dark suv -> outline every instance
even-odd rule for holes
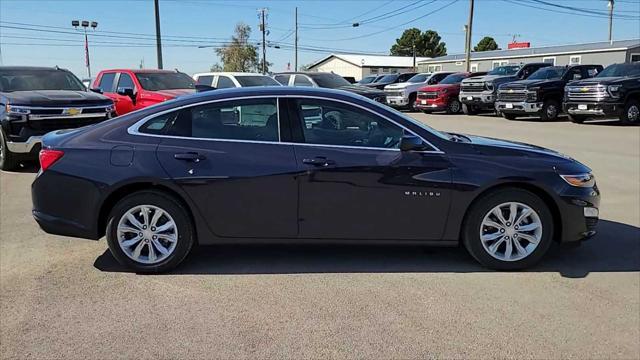
[[[531,75],[528,79],[507,83],[500,86],[497,95],[496,109],[506,118],[511,120],[519,116],[527,116],[531,115],[538,116],[544,121],[555,120],[560,112],[563,98],[565,85],[571,81],[592,78],[602,71],[603,65],[578,65],[574,66],[557,66],[541,68]]]
[[[107,97],[88,90],[79,79],[68,70],[58,68],[10,66],[12,67],[0,67],[0,169],[7,170],[15,168],[19,161],[37,159],[42,137],[45,133],[55,130],[73,128],[98,123],[115,115],[113,101]]]
[[[378,89],[382,90],[388,85],[398,83],[402,83],[406,82],[411,78],[417,74],[416,72],[409,72],[403,73],[389,74],[385,75],[373,82],[366,84],[361,85],[364,86]]]
[[[640,63],[623,63],[610,65],[595,77],[591,79],[574,82],[566,86],[563,107],[574,123],[581,123],[591,117],[617,117],[623,124],[640,123]]]
[[[386,95],[384,91],[368,87],[355,85],[350,83],[342,77],[334,73],[316,72],[284,72],[273,75],[273,78],[281,84],[285,86],[307,87],[324,88],[343,90],[361,95],[378,102],[386,103]]]

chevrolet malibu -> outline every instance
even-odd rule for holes
[[[40,157],[41,169],[32,185],[33,216],[45,232],[95,240],[105,236],[112,255],[124,265],[137,272],[158,272],[170,270],[182,262],[195,244],[205,245],[226,243],[271,242],[325,243],[330,242],[408,244],[451,246],[462,244],[485,267],[504,270],[526,268],[540,260],[553,242],[578,242],[595,234],[600,194],[590,169],[569,157],[537,146],[475,136],[437,131],[399,112],[361,96],[343,91],[311,88],[269,87],[220,90],[182,97],[85,128],[50,133],[44,137]]]

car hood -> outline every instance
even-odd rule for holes
[[[572,86],[582,86],[605,85],[612,85],[624,82],[633,78],[625,77],[603,77],[599,78],[594,78],[582,80],[574,81],[568,83]],[[640,81],[640,78],[637,79]]]
[[[27,91],[2,92],[2,96],[7,99],[9,104],[35,106],[80,106],[103,105],[112,103],[112,100],[105,96],[94,92],[88,91],[52,90],[33,90]]]
[[[351,85],[347,85],[336,88],[336,89],[347,91],[361,95],[371,98],[385,95],[384,91],[373,88],[363,86]]]
[[[427,92],[432,91],[438,91],[444,89],[452,90],[456,90],[460,88],[460,84],[458,83],[456,84],[440,84],[425,86],[419,89],[419,91],[423,91]]]
[[[485,76],[473,77],[467,78],[462,81],[463,83],[472,82],[481,82],[479,81],[488,82],[501,82],[512,79],[516,79],[518,78],[514,75],[483,75]]]
[[[194,93],[197,91],[194,89],[173,89],[169,90],[162,90],[154,91],[152,92],[158,95],[163,96],[168,99],[172,99],[177,97],[180,96]]]
[[[539,156],[546,156],[564,159],[567,160],[574,160],[569,157],[556,151],[542,147],[530,144],[499,139],[472,135],[465,135],[470,139],[472,144],[483,147],[488,147],[496,149],[507,149],[521,152],[522,155]]]
[[[500,88],[507,88],[505,89],[514,88],[526,88],[538,86],[548,86],[561,85],[562,81],[561,79],[536,79],[532,80],[520,80],[508,83],[504,85]]]

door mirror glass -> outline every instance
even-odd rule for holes
[[[104,91],[100,88],[90,88],[90,91],[100,94],[104,93],[102,92]]]
[[[126,96],[130,97],[133,101],[135,95],[134,93],[134,89],[129,87],[118,87],[117,90],[117,94],[121,95],[122,96]]]
[[[424,151],[428,149],[427,145],[423,141],[420,137],[409,133],[404,132],[400,142],[400,151]]]

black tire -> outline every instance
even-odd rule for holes
[[[0,127],[0,170],[8,171],[13,170],[18,166],[18,162],[16,159],[15,154],[10,151],[7,146],[7,143],[4,132]]]
[[[425,114],[430,114],[433,112],[430,110],[423,110],[421,111]]]
[[[413,112],[418,111],[415,106],[417,97],[417,93],[413,93],[409,95],[409,102],[408,107],[407,105],[408,110]]]
[[[472,105],[462,104],[462,110],[464,114],[469,115],[476,115],[478,112],[476,107]]]
[[[505,119],[510,120],[514,120],[518,117],[514,114],[506,113],[502,112],[502,115]]]
[[[632,100],[627,101],[625,105],[623,112],[620,114],[619,119],[622,124],[625,125],[637,124],[640,123],[640,103],[636,100]]]
[[[560,106],[558,102],[552,99],[548,99],[544,101],[543,106],[540,112],[540,119],[543,121],[555,121],[560,113]]]
[[[515,188],[505,188],[486,195],[476,201],[467,213],[462,231],[464,245],[472,256],[485,267],[497,270],[514,270],[527,268],[537,263],[548,250],[551,244],[554,231],[553,217],[549,208],[538,196],[526,190]],[[541,238],[536,248],[527,256],[521,259],[513,261],[500,260],[492,256],[484,247],[480,238],[481,225],[484,218],[489,212],[497,206],[508,202],[517,202],[528,206],[536,212],[542,225]]]
[[[183,205],[172,196],[160,191],[148,190],[133,193],[125,197],[116,204],[111,211],[108,218],[106,233],[107,242],[110,250],[114,257],[123,265],[139,273],[154,273],[165,272],[175,268],[184,260],[189,253],[195,241],[193,224],[188,212]],[[176,244],[172,253],[168,257],[161,261],[153,264],[146,264],[134,260],[127,255],[125,253],[118,242],[117,235],[117,231],[118,223],[128,210],[141,205],[151,205],[160,208],[169,214],[175,222],[178,234]]]
[[[447,114],[456,114],[460,113],[462,109],[462,105],[460,101],[455,98],[451,100],[447,106],[446,111]]]
[[[574,115],[568,114],[570,121],[577,124],[582,124],[587,118],[587,116],[581,115]]]

